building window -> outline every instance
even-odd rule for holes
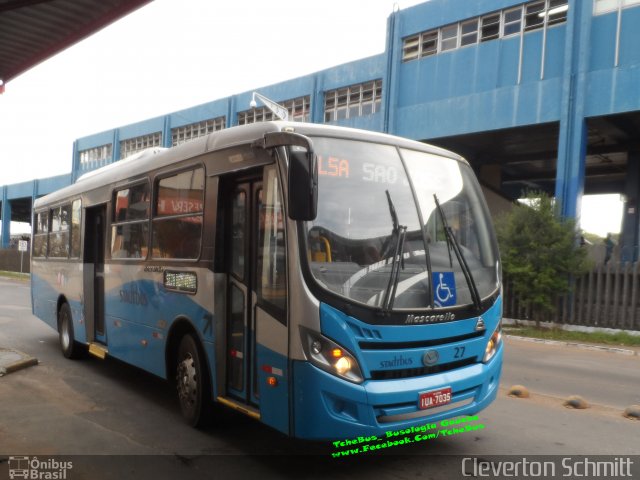
[[[454,24],[441,29],[441,51],[445,51],[450,50],[457,48],[458,44],[458,24]]]
[[[290,105],[285,105],[289,112],[289,118],[294,121],[301,122],[308,122],[310,119],[310,96],[306,96],[304,97],[300,97],[290,101]]]
[[[518,34],[524,30],[529,31],[566,22],[569,5],[567,0],[535,0],[511,8],[462,21],[458,23],[444,26],[438,29],[433,29],[406,37],[403,41],[403,62],[409,61],[462,47],[505,37]],[[624,6],[635,4],[640,4],[640,0],[595,0],[595,12],[599,13],[606,10],[615,9],[619,1]]]
[[[604,13],[616,10],[618,7],[619,0],[595,0],[594,5],[594,10],[596,14]]]
[[[438,30],[433,31],[422,33],[421,44],[421,57],[433,55],[437,53],[438,43]]]
[[[415,35],[404,40],[403,47],[403,55],[402,60],[407,61],[414,60],[418,58],[420,53],[420,35]]]
[[[172,128],[171,132],[172,140],[172,146],[177,146],[190,140],[204,136],[210,133],[224,129],[226,125],[226,118],[223,116],[216,118],[194,123],[180,127]]]
[[[473,20],[461,23],[461,46],[465,46],[478,43],[478,19],[473,19]]]
[[[485,16],[481,18],[481,41],[483,42],[499,38],[500,30],[500,13]]]
[[[548,25],[554,25],[560,23],[566,22],[567,17],[568,5],[568,0],[550,0],[547,12],[548,17],[547,22]]]
[[[136,153],[149,148],[162,146],[162,132],[156,132],[151,134],[141,136],[121,141],[120,144],[120,159],[125,158]]]
[[[111,160],[112,154],[112,144],[107,144],[100,146],[85,150],[79,152],[80,165],[83,166],[93,163],[102,162],[107,160]]]
[[[528,31],[540,28],[542,28],[544,24],[545,14],[545,1],[539,1],[530,3],[525,6],[525,31]]]
[[[324,122],[327,122],[368,115],[378,112],[381,106],[382,86],[382,80],[377,80],[341,88],[325,92]]]
[[[512,10],[508,10],[504,12],[503,32],[503,36],[507,36],[520,33],[521,29],[522,7],[517,8]]]
[[[310,122],[310,96],[306,96],[284,101],[278,103],[287,109],[290,121],[306,122]],[[242,125],[266,121],[279,120],[266,106],[261,106],[246,111],[238,112],[238,125]]]
[[[640,5],[640,0],[594,0],[594,13],[597,14],[606,13],[617,10],[619,7],[622,8]]]

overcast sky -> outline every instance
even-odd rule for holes
[[[292,0],[218,2],[209,0],[156,0],[9,82],[0,98],[0,185],[9,184],[71,172],[72,143],[77,138],[282,81],[383,52],[385,47],[387,18],[396,5],[405,8],[423,2],[419,0],[326,0],[314,3]],[[619,210],[619,203],[600,201],[587,212],[583,210],[583,223],[592,217],[599,218],[598,228],[604,233],[619,230],[619,216],[610,213]],[[594,212],[599,207],[606,209],[604,213]]]
[[[326,68],[383,52],[385,47],[386,21],[395,6],[392,0],[327,0],[317,3],[289,0],[263,2],[240,0],[225,2],[206,0],[157,0],[9,82],[0,98],[0,157],[5,165],[16,165],[0,173],[0,185],[70,172],[72,144],[76,138],[311,73]],[[404,7],[418,4],[421,0],[402,0],[398,3]]]

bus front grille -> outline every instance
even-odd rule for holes
[[[477,356],[438,365],[415,368],[392,370],[375,370],[371,371],[371,378],[374,380],[386,380],[408,378],[429,375],[448,371],[468,366],[477,363]]]
[[[360,341],[359,345],[362,350],[400,350],[418,348],[423,348],[450,344],[473,339],[481,337],[485,334],[485,330],[481,330],[465,334],[451,337],[435,339],[429,339],[413,341],[397,342],[365,341]]]

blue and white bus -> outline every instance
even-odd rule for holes
[[[101,358],[111,356],[175,383],[182,412],[187,422],[197,427],[209,418],[214,402],[238,410],[290,436],[312,439],[334,439],[376,434],[481,411],[496,397],[502,364],[501,319],[501,272],[496,240],[481,189],[467,161],[445,150],[388,135],[329,126],[275,121],[230,128],[170,149],[155,149],[86,174],[74,184],[35,201],[32,252],[32,312],[59,332],[62,353],[72,359],[87,351]]]

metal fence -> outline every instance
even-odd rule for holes
[[[557,323],[631,330],[640,330],[640,262],[629,263],[609,262],[607,265],[599,264],[593,270],[581,277],[575,279],[571,293],[557,299],[557,307],[554,314],[536,318],[529,309],[522,307],[513,293],[508,281],[505,285],[505,292],[504,315],[511,318],[550,321]]]
[[[16,248],[12,248],[10,249],[0,249],[0,270],[7,271],[29,273],[30,271],[30,252],[21,252]]]

